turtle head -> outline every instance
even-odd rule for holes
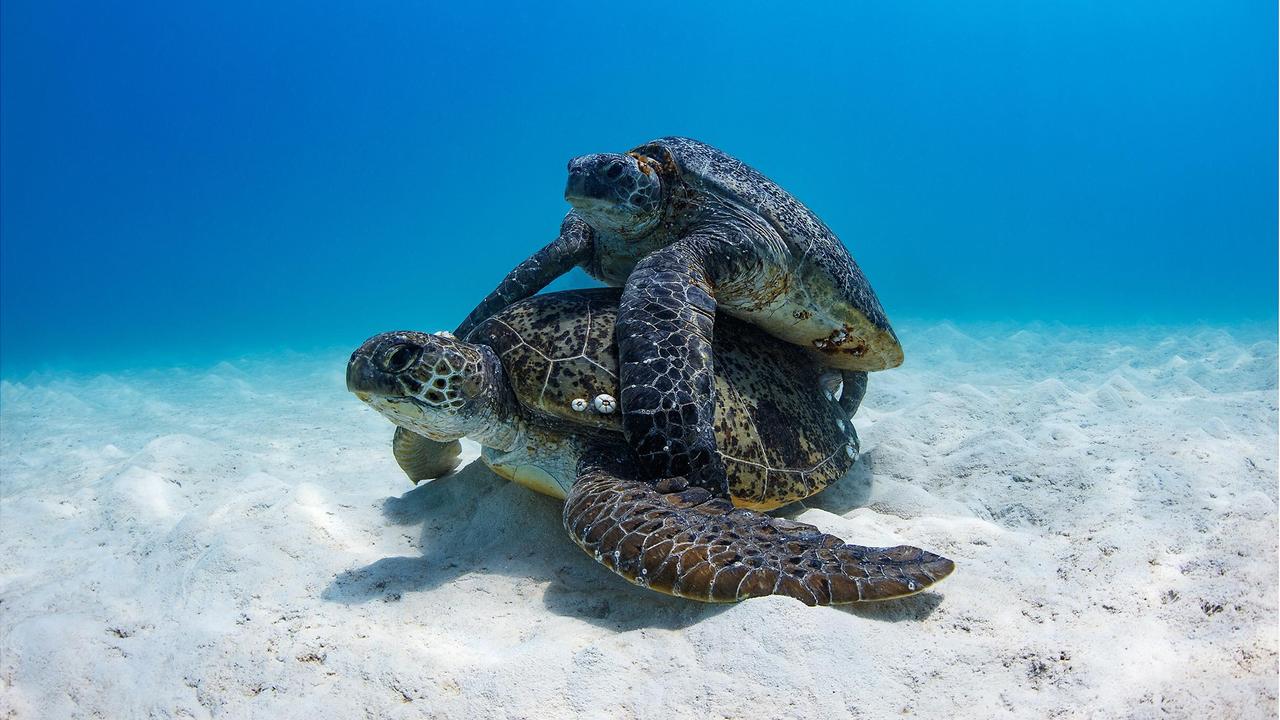
[[[657,162],[647,157],[636,153],[621,154],[592,154],[575,158],[569,162],[565,198],[592,227],[627,237],[643,235],[657,225],[662,213],[663,188]]]
[[[352,354],[347,367],[347,389],[399,426],[437,441],[447,441],[469,436],[486,445],[495,446],[510,440],[515,427],[515,399],[498,358],[488,346],[466,343],[444,333],[432,335],[410,331],[398,331],[376,335],[365,342]]]

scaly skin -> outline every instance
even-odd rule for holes
[[[728,470],[728,490],[716,493],[690,483],[686,477],[655,478],[644,471],[623,435],[623,419],[606,403],[584,402],[616,393],[620,367],[614,342],[619,303],[617,290],[598,289],[547,294],[516,304],[477,325],[467,339],[402,331],[375,336],[354,353],[348,366],[348,388],[398,425],[396,456],[412,479],[420,471],[435,473],[457,461],[442,450],[462,435],[474,438],[484,446],[483,460],[500,475],[539,492],[565,499],[564,524],[574,541],[620,576],[658,591],[704,601],[729,602],[767,594],[789,595],[811,605],[888,599],[918,592],[952,572],[952,562],[913,547],[872,548],[850,545],[811,526],[768,517],[759,512],[809,496],[846,472],[856,456],[857,439],[839,404],[823,388],[823,374],[811,356],[724,315],[716,320],[725,331],[715,342],[716,362],[705,369],[717,392],[694,388],[717,402],[713,454]],[[655,385],[663,386],[663,357],[654,356]],[[423,445],[419,435],[435,439]]]
[[[812,606],[894,599],[922,592],[954,571],[953,561],[910,546],[879,548],[850,545],[807,524],[784,520],[740,508],[678,478],[652,483],[640,479],[625,449],[598,446],[585,453],[579,467],[580,475],[564,503],[563,523],[578,546],[611,570],[634,583],[664,593],[707,602],[734,602],[767,595],[786,595]]]
[[[689,476],[690,482],[720,497],[728,497],[727,477],[716,451],[714,428],[714,368],[712,338],[716,307],[708,279],[683,245],[673,245],[645,258],[632,273],[622,297],[616,322],[624,433],[651,477]]]
[[[856,457],[858,442],[855,429],[823,383],[821,367],[804,350],[776,341],[756,328],[722,314],[715,321],[721,329],[714,341],[712,362],[716,452],[728,478],[728,495],[737,506],[766,511],[809,496],[845,474]],[[589,401],[601,395],[622,398],[617,347],[624,339],[616,330],[620,296],[616,289],[593,289],[543,294],[515,304],[479,325],[465,340],[492,348],[504,366],[515,369],[507,375],[515,395],[531,417],[530,426],[552,423],[556,433],[598,431],[624,436],[626,417],[596,411]],[[641,366],[660,373],[665,369],[665,360],[658,358]],[[559,473],[564,488],[572,484],[572,475]],[[656,386],[665,384],[665,375],[653,381]]]
[[[533,294],[576,263],[607,284],[626,286],[627,294],[620,317],[623,395],[621,405],[628,437],[648,471],[655,475],[689,472],[691,481],[723,496],[726,482],[713,454],[714,400],[707,397],[711,332],[702,311],[717,308],[754,324],[778,338],[807,348],[832,368],[849,372],[844,408],[852,416],[866,379],[852,374],[891,368],[902,362],[902,350],[870,285],[840,240],[804,205],[752,168],[714,148],[686,138],[662,138],[624,154],[593,154],[572,160],[566,196],[576,209],[566,218],[561,238],[518,267],[464,322],[459,334],[509,303]],[[661,373],[641,366],[656,354],[671,362]]]

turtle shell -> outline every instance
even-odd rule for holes
[[[871,325],[896,339],[882,306],[868,281],[846,247],[824,222],[792,195],[750,166],[716,148],[689,138],[665,137],[635,148],[632,152],[659,160],[667,177],[674,175],[690,190],[713,195],[748,209],[768,222],[787,245],[792,257],[804,259],[815,271],[827,276],[832,292],[850,306],[859,308]]]
[[[857,435],[837,403],[823,388],[820,365],[804,350],[774,338],[750,325],[722,314],[718,316],[713,344],[716,376],[715,428],[718,449],[724,460],[732,499],[740,507],[769,510],[813,494],[844,474],[857,456]],[[501,359],[510,384],[531,421],[560,431],[622,433],[621,418],[616,399],[619,395],[617,354],[613,338],[620,289],[605,288],[538,295],[510,306],[478,325],[465,340],[490,346]]]

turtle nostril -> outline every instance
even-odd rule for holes
[[[418,357],[421,349],[415,346],[404,344],[397,344],[384,353],[380,363],[386,372],[398,373],[403,372],[409,368]]]

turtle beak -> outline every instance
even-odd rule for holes
[[[420,334],[405,332],[393,332],[374,336],[361,345],[352,355],[348,363],[346,374],[347,389],[365,402],[372,395],[400,396],[406,394],[407,373],[413,366],[421,351],[421,344],[415,341]]]
[[[593,185],[592,176],[582,158],[576,158],[568,164],[568,175],[564,194],[565,200],[575,205],[575,201],[587,200],[600,195],[600,188],[595,188],[593,194],[589,186]]]
[[[362,401],[367,401],[370,395],[369,389],[374,383],[373,365],[368,356],[362,353],[363,348],[354,352],[348,363],[346,375],[346,383],[348,391],[353,393]]]
[[[615,186],[618,179],[632,166],[636,165],[634,158],[610,154],[591,154],[572,159],[568,165],[568,176],[565,189],[565,199],[575,206],[586,203],[612,205],[618,202],[618,190]]]

